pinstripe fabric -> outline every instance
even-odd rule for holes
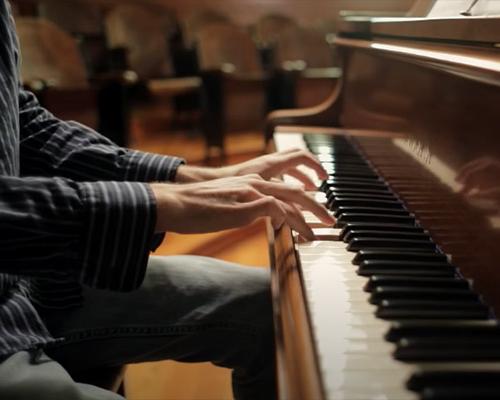
[[[129,150],[121,148],[95,132],[77,123],[61,121],[40,106],[34,96],[19,87],[17,40],[7,0],[0,0],[0,312],[0,356],[8,355],[20,350],[42,346],[55,341],[45,327],[38,313],[41,309],[75,307],[81,304],[81,285],[120,291],[132,290],[140,285],[144,276],[149,251],[158,239],[154,234],[155,216],[155,202],[149,186],[143,182],[173,180],[181,159]]]

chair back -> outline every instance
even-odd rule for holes
[[[65,1],[57,0],[44,0],[39,2],[39,16],[53,22],[67,32],[74,34],[91,35],[93,36],[103,34],[104,30],[104,20],[102,8],[88,1],[80,0]]]
[[[262,68],[256,46],[248,32],[241,28],[231,24],[225,23],[215,23],[206,26],[199,31],[197,38],[197,47],[200,70],[222,70],[226,72],[236,72],[244,74],[248,74],[261,72]]]
[[[255,41],[259,47],[272,47],[283,33],[291,29],[297,28],[297,23],[292,19],[290,17],[278,14],[269,14],[260,18],[254,26],[253,29],[253,36]]]
[[[228,17],[214,10],[208,9],[204,9],[193,13],[182,20],[181,24],[182,28],[184,44],[185,48],[192,48],[196,45],[196,41],[200,30],[209,25],[213,24],[230,23],[230,21]]]
[[[173,69],[169,54],[169,36],[173,34],[177,27],[176,21],[168,9],[161,7],[130,5],[122,5],[114,8],[108,13],[105,23],[108,45],[112,48],[124,48],[127,52],[129,67],[137,73],[141,79],[150,79],[173,75]]]
[[[16,21],[19,40],[22,53],[21,75],[24,82],[29,82],[41,80],[52,86],[64,88],[84,88],[88,86],[87,76],[84,64],[75,39],[70,35],[51,22],[43,19],[28,17],[18,17]]]
[[[302,28],[298,28],[288,30],[278,37],[274,49],[274,62],[275,68],[288,69],[295,69],[299,70],[309,68],[327,68],[335,66],[334,55],[332,49],[327,41],[326,35],[316,30]]]

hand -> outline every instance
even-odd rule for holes
[[[269,216],[274,227],[278,228],[285,222],[308,240],[314,240],[314,234],[301,215],[299,207],[312,212],[326,224],[333,225],[335,221],[328,213],[326,209],[308,196],[301,187],[288,185],[281,182],[268,182],[258,175],[253,174],[240,177],[223,178],[199,183],[177,185],[173,184],[152,184],[151,186],[157,201],[157,232],[173,231],[180,233],[200,233],[216,231],[243,226],[252,222],[260,217]]]
[[[460,192],[466,195],[470,195],[475,194],[476,196],[483,192],[494,188],[500,184],[500,160],[489,157],[484,157],[472,161],[463,166],[456,178],[457,182],[464,184]]]
[[[304,150],[296,149],[292,149],[286,151],[273,153],[266,155],[238,164],[220,168],[201,168],[186,166],[181,166],[178,168],[176,181],[181,182],[190,182],[237,176],[243,176],[251,174],[256,174],[266,180],[284,174],[292,176],[299,180],[304,185],[307,190],[315,190],[316,187],[313,181],[305,174],[296,167],[303,165],[312,169],[320,179],[326,179],[327,175],[318,160],[310,153]]]

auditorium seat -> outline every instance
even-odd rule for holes
[[[274,67],[273,56],[273,48],[280,35],[281,35],[288,30],[296,28],[297,24],[293,19],[287,16],[279,14],[268,14],[259,18],[255,24],[251,28],[252,36],[259,50],[261,56],[261,60],[265,70],[271,71]]]
[[[41,103],[61,118],[76,120],[98,130],[119,144],[123,145],[127,143],[129,126],[127,105],[124,99],[122,87],[128,83],[126,77],[109,75],[96,77],[89,81],[85,66],[77,44],[74,38],[51,22],[43,19],[30,17],[16,17],[16,23],[23,59],[21,72],[24,85],[35,92]]]
[[[274,109],[281,108],[307,107],[318,103],[328,96],[334,88],[335,82],[340,76],[340,70],[337,66],[336,56],[333,48],[327,40],[328,36],[318,30],[297,27],[286,30],[276,37],[273,49],[274,78],[272,84],[277,87],[269,92],[278,96],[273,98]]]
[[[137,5],[127,4],[113,7],[107,14],[105,25],[109,46],[115,49],[123,49],[126,54],[126,59],[129,67],[137,74],[143,90],[135,93],[144,101],[136,106],[148,107],[149,103],[159,102],[165,97],[171,101],[181,95],[198,95],[201,81],[197,76],[176,76],[170,49],[171,43],[170,39],[178,34],[179,27],[175,16],[168,8],[154,5]],[[194,104],[188,111],[192,113],[193,124],[196,124],[198,104]]]
[[[260,129],[267,109],[265,91],[265,83],[266,77],[261,64],[256,46],[248,32],[242,28],[231,24],[223,23],[215,23],[204,27],[199,32],[196,40],[198,56],[203,84],[203,105],[204,127],[207,145],[207,158],[224,155],[224,138],[225,132]]]
[[[108,49],[104,27],[104,10],[101,4],[91,2],[83,0],[74,0],[70,2],[54,0],[43,0],[39,2],[38,9],[39,16],[52,22],[58,26],[66,32],[70,33],[77,40],[88,74],[90,77],[107,72],[112,69],[119,69],[113,59],[113,53]]]
[[[185,48],[195,48],[198,35],[201,29],[211,24],[230,23],[230,18],[220,12],[210,9],[199,9],[194,11],[184,18],[180,22]]]
[[[126,48],[129,65],[142,79],[153,79],[171,76],[173,72],[171,62],[168,57],[168,37],[173,34],[176,28],[175,18],[168,9],[161,7],[143,6],[127,4],[114,7],[106,15],[106,32],[109,45],[113,48]]]

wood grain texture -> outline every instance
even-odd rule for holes
[[[275,232],[268,222],[268,235],[271,258],[273,305],[275,320],[278,380],[278,398],[282,400],[292,400],[311,399],[320,400],[324,398],[323,388],[312,337],[312,331],[305,302],[301,278],[291,232],[288,227],[284,226]]]

